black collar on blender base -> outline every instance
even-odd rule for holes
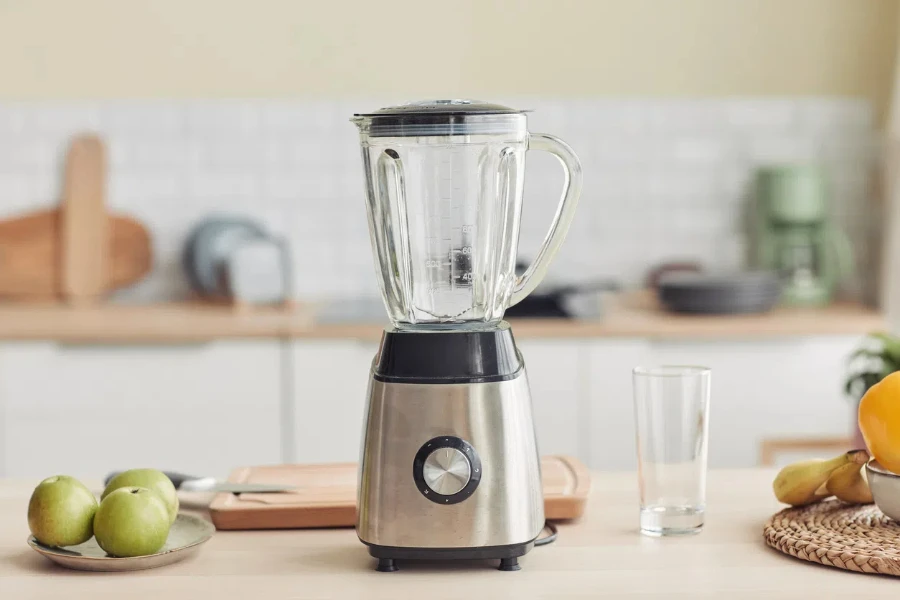
[[[523,368],[523,362],[517,350],[509,324],[502,320],[495,328],[480,330],[412,330],[390,329],[384,331],[374,367],[374,379],[388,383],[439,384],[480,383],[498,382],[514,379],[519,376]]]

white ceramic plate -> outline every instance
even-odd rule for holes
[[[70,569],[93,571],[127,571],[148,569],[167,565],[194,556],[200,549],[201,545],[211,537],[215,530],[214,526],[209,521],[189,514],[179,513],[171,528],[165,545],[158,553],[137,557],[121,558],[108,556],[99,546],[94,537],[82,544],[60,548],[51,548],[40,543],[33,536],[29,536],[28,543],[33,549],[50,560]]]

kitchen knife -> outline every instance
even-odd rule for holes
[[[163,472],[173,483],[177,490],[185,492],[205,492],[216,493],[220,492],[237,494],[244,493],[280,493],[296,490],[294,486],[279,484],[255,483],[235,483],[218,480],[212,477],[198,477],[175,472]],[[120,472],[112,472],[105,478],[104,483],[108,484],[111,479]]]

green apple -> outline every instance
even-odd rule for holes
[[[28,505],[28,522],[30,530],[36,539],[46,546],[57,547],[76,545],[89,540],[93,534],[93,519],[98,505],[95,496],[86,486],[76,479],[68,476],[60,475],[47,478],[38,485],[33,492]]]
[[[144,469],[132,469],[118,474],[110,480],[101,496],[101,500],[105,499],[111,492],[123,487],[141,487],[149,489],[159,494],[167,507],[170,523],[174,523],[179,507],[179,502],[176,489],[169,478],[157,469]]]
[[[95,537],[100,547],[108,554],[115,557],[131,557],[153,554],[159,551],[166,542],[170,527],[169,513],[166,504],[156,492],[142,487],[122,487],[110,493],[101,501],[94,517],[93,528]]]

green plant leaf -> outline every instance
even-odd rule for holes
[[[845,392],[849,395],[858,399],[862,397],[868,389],[879,382],[889,374],[900,371],[900,337],[884,332],[872,332],[865,337],[860,347],[847,358],[852,370],[845,383]]]
[[[885,332],[878,332],[870,335],[869,337],[878,341],[881,342],[883,349],[883,354],[889,356],[894,363],[900,362],[900,338],[897,337]]]
[[[852,361],[860,358],[868,358],[879,359],[883,361],[886,359],[882,352],[877,351],[865,348],[860,348],[855,351],[849,356],[848,361]]]

